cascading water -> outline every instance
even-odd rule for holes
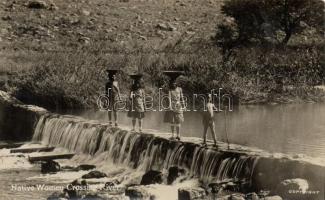
[[[151,169],[163,171],[175,166],[186,169],[190,177],[196,177],[204,181],[222,181],[226,179],[243,180],[250,181],[258,158],[236,153],[224,152],[203,148],[199,145],[193,143],[172,141],[161,137],[150,134],[145,134],[133,133],[106,125],[87,121],[76,117],[49,114],[41,116],[36,126],[33,141],[40,141],[45,144],[51,146],[62,147],[77,154],[105,155],[105,160],[110,161],[117,165],[122,164],[134,169],[142,171],[147,171]]]

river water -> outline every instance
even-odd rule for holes
[[[298,154],[310,156],[316,159],[325,159],[325,104],[297,104],[293,105],[241,106],[234,109],[234,111],[222,112],[216,112],[215,119],[218,140],[244,145],[257,147],[272,152],[285,153],[297,155]],[[54,190],[38,190],[37,186],[44,184],[51,187],[64,187],[69,183],[87,173],[87,171],[79,172],[60,172],[57,174],[41,175],[39,166],[29,164],[26,158],[28,156],[22,157],[12,156],[7,148],[0,150],[0,187],[1,199],[9,200],[14,199],[46,199]],[[100,170],[110,174],[109,178],[119,177],[130,177],[130,180],[125,180],[124,184],[130,181],[137,176],[137,172],[126,167],[122,166],[117,167],[113,165],[108,161],[103,162],[102,157],[95,158],[84,155],[80,155],[69,161],[59,161],[63,165],[75,165],[79,163],[96,164]],[[185,121],[182,125],[182,137],[201,137],[202,133],[202,124],[201,113],[197,112],[184,112]],[[144,132],[169,132],[169,125],[163,123],[164,112],[146,112],[144,127]],[[104,122],[107,122],[107,113],[104,111],[98,111],[89,110],[85,111],[74,111],[70,113],[79,115],[88,119]],[[177,188],[174,186],[161,186],[151,189],[158,194],[171,192],[173,197],[177,196]],[[124,127],[130,127],[131,121],[125,113],[119,113],[119,123]],[[15,185],[26,188],[33,188],[38,191],[18,191],[14,189]],[[195,180],[191,180],[190,185],[196,184]],[[57,150],[61,153],[65,150]],[[108,180],[102,180],[102,184]],[[99,184],[98,188],[104,186]],[[167,190],[162,193],[161,190]]]
[[[241,106],[237,107],[232,111],[224,112],[216,112],[215,118],[216,132],[218,140],[233,143],[256,147],[275,153],[304,154],[312,157],[325,159],[325,104],[289,104],[287,105],[263,105]],[[184,112],[185,121],[182,125],[181,136],[202,137],[203,130],[201,112]],[[164,112],[145,112],[144,127],[148,131],[170,132],[170,128],[168,124],[163,123]],[[104,111],[84,111],[78,113],[86,118],[98,120],[104,122],[108,122],[107,113]],[[131,126],[131,119],[127,117],[126,113],[119,113],[119,123],[127,126]]]

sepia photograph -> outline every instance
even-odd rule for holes
[[[0,0],[0,200],[325,200],[325,0]]]

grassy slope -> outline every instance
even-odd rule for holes
[[[156,55],[165,52],[173,56],[169,49],[177,44],[179,52],[195,54],[197,49],[201,47],[202,41],[208,41],[213,34],[216,24],[219,18],[220,1],[206,0],[201,1],[187,0],[159,0],[153,1],[147,0],[125,2],[114,0],[76,0],[72,1],[58,0],[51,1],[45,0],[47,5],[54,3],[57,9],[31,9],[26,6],[28,0],[7,0],[0,3],[1,33],[0,70],[3,74],[19,72],[20,75],[27,73],[36,73],[40,66],[47,65],[46,61],[52,62],[52,66],[58,67],[59,75],[65,74],[69,77],[75,77],[73,81],[74,87],[81,87],[75,82],[89,82],[99,76],[100,83],[96,82],[90,90],[99,90],[101,84],[105,81],[101,74],[105,67],[125,67],[130,71],[136,70],[140,64],[138,60],[149,54],[153,55],[152,60],[156,60]],[[97,73],[93,74],[86,78],[80,77],[80,72],[86,68],[93,68]],[[61,82],[50,78],[48,82],[56,84]],[[74,92],[74,88],[68,88],[67,92]],[[166,26],[169,30],[165,30],[158,25]],[[39,93],[45,92],[44,89],[39,89]],[[57,77],[62,80],[68,77]],[[72,67],[71,70],[63,69]],[[43,72],[43,77],[48,72]],[[138,51],[143,52],[140,56]],[[135,56],[125,56],[131,54]],[[44,85],[44,80],[40,81]]]
[[[244,77],[237,78],[237,74],[227,74],[224,68],[218,68],[220,57],[217,50],[211,44],[210,37],[214,34],[216,25],[222,18],[220,12],[221,0],[131,0],[127,2],[115,0],[51,0],[45,0],[48,9],[31,9],[26,6],[28,0],[3,0],[0,4],[0,36],[1,40],[0,61],[0,71],[2,80],[9,79],[9,83],[2,81],[2,87],[12,92],[34,97],[29,102],[34,102],[40,99],[55,99],[53,104],[75,104],[79,104],[91,106],[96,100],[97,95],[100,94],[105,81],[105,76],[103,72],[106,67],[120,67],[125,72],[122,76],[122,87],[125,91],[130,86],[125,73],[139,69],[146,72],[146,79],[150,89],[154,88],[159,80],[161,69],[178,64],[191,66],[190,72],[194,75],[187,79],[187,89],[191,91],[199,91],[208,87],[213,88],[217,86],[230,87],[240,95],[244,94],[247,100],[262,98],[262,102],[266,101],[267,93],[259,91],[261,87],[252,86],[244,92],[242,86],[252,81]],[[49,9],[52,2],[57,9]],[[166,26],[169,31],[159,26]],[[210,74],[208,77],[201,74]],[[235,77],[235,81],[230,78]],[[215,66],[212,70],[211,66]]]

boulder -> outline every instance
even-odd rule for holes
[[[52,160],[48,160],[50,161],[42,162],[41,165],[41,172],[44,173],[51,173],[60,171],[60,167],[59,163],[56,162]]]
[[[61,166],[61,170],[70,171],[74,171],[76,168],[72,166]]]
[[[142,178],[140,184],[143,185],[144,185],[157,184],[155,183],[161,184],[163,182],[163,178],[162,173],[158,171],[151,170],[147,172],[142,176]]]
[[[47,8],[47,4],[43,1],[41,0],[31,0],[27,3],[27,7],[29,8],[36,9],[45,9]]]
[[[63,190],[66,195],[67,193],[67,195],[70,199],[81,198],[81,196],[85,195],[86,191],[87,193],[88,186],[87,182],[85,180],[81,180],[81,181],[77,179],[72,182]]]
[[[209,189],[208,190],[212,192],[210,193],[216,194],[223,190],[224,189],[224,185],[219,183],[209,183],[208,185]]]
[[[169,184],[169,185],[173,183],[177,178],[183,175],[185,175],[185,170],[177,167],[170,167],[168,171],[167,184]]]
[[[232,194],[229,198],[229,200],[245,200],[245,195],[241,194]]]
[[[260,199],[258,195],[254,192],[252,193],[250,193],[246,194],[246,200],[259,200]]]
[[[240,191],[239,188],[240,190],[240,186],[239,184],[232,181],[230,181],[224,184],[224,190],[225,190],[234,191],[232,192]]]
[[[115,186],[117,185],[116,182],[112,181],[109,181],[108,183],[107,181],[102,189],[103,190],[110,191],[115,190]]]
[[[269,195],[271,192],[270,190],[262,190],[258,192],[258,196],[262,198],[263,198]]]
[[[283,199],[279,196],[268,196],[264,198],[262,199],[264,200],[281,200]]]
[[[206,199],[206,191],[202,188],[198,187],[192,188],[192,187],[190,188],[179,188],[178,191],[178,200],[192,200],[197,199],[195,200],[203,199],[201,200]]]
[[[96,170],[94,171],[92,171],[87,174],[83,175],[82,178],[85,179],[100,178],[106,177],[108,176],[104,173]]]
[[[106,182],[104,188],[113,187],[116,185],[114,182]]]
[[[96,168],[96,166],[94,165],[84,164],[82,164],[77,167],[76,168],[77,171],[84,170],[91,170]]]
[[[46,199],[49,200],[67,200],[67,199],[64,193],[60,192],[58,192],[58,191],[53,193]]]
[[[130,186],[132,187],[128,187],[125,191],[125,195],[129,197],[130,199],[131,200],[151,200],[156,198],[148,192],[143,186]]]

